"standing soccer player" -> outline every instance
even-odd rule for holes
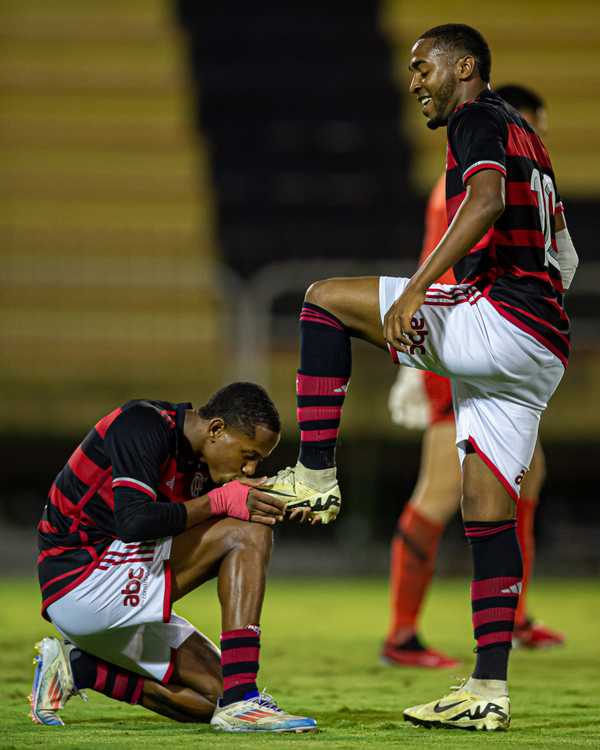
[[[401,513],[392,543],[390,566],[390,626],[381,654],[383,662],[393,665],[430,668],[455,668],[457,661],[423,644],[419,636],[417,623],[434,571],[437,548],[446,525],[460,507],[461,487],[460,466],[456,457],[454,415],[450,380],[434,373],[401,367],[390,393],[389,404],[393,420],[396,424],[424,429],[419,477],[411,497]],[[533,649],[543,649],[564,643],[562,634],[533,619],[528,612],[526,595],[532,572],[535,553],[534,520],[545,472],[544,454],[538,440],[529,470],[522,481],[517,509],[517,532],[523,559],[523,582],[516,615],[513,644]],[[543,100],[531,89],[518,85],[504,85],[493,90],[516,109],[542,139],[547,133],[547,114]],[[445,196],[445,174],[436,182],[427,205],[424,240],[420,263],[424,261],[440,242],[448,227]],[[455,276],[450,269],[436,283],[456,284]]]
[[[574,274],[577,258],[566,225],[548,153],[539,137],[521,116],[490,89],[491,54],[480,32],[461,24],[447,24],[426,31],[411,48],[410,91],[418,100],[430,128],[448,127],[446,193],[449,227],[437,247],[412,278],[371,277],[325,280],[310,286],[301,313],[300,367],[297,379],[298,411],[301,433],[299,461],[294,468],[283,470],[269,482],[276,493],[289,496],[287,508],[306,508],[315,523],[333,521],[342,503],[335,470],[335,445],[351,368],[351,336],[359,337],[389,351],[394,362],[435,372],[452,379],[457,441],[462,473],[462,515],[473,558],[472,609],[477,656],[474,672],[464,685],[440,700],[405,710],[404,717],[415,724],[470,729],[507,729],[510,722],[507,667],[522,577],[522,563],[515,526],[515,504],[536,443],[540,417],[561,379],[569,356],[569,323],[562,297]],[[458,285],[433,283],[453,265]]]
[[[237,732],[313,732],[315,720],[286,714],[266,693],[259,693],[256,685],[260,648],[260,619],[274,523],[283,520],[284,502],[260,491],[260,482],[248,480],[280,441],[280,418],[272,401],[261,387],[251,383],[235,383],[221,389],[196,411],[190,403],[133,400],[101,419],[80,444],[53,483],[40,525],[38,569],[45,616],[66,639],[44,638],[39,644],[31,700],[32,718],[37,724],[63,725],[58,712],[71,696],[87,688],[183,722],[210,722],[217,730]],[[222,617],[221,650],[187,621],[171,611],[172,604],[214,576],[217,580]]]

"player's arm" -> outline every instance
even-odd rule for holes
[[[387,313],[384,323],[384,338],[395,348],[401,351],[407,351],[410,346],[411,319],[424,302],[426,290],[444,273],[468,253],[470,249],[480,241],[504,211],[504,176],[496,170],[485,170],[477,173],[469,179],[466,190],[466,195],[449,228],[434,251],[417,270],[402,294]]]
[[[117,536],[125,542],[146,540],[176,535],[215,516],[228,516],[272,525],[283,518],[282,501],[265,494],[254,488],[260,481],[230,482],[204,495],[183,503],[157,502],[157,488],[160,482],[160,468],[169,456],[169,428],[161,415],[153,408],[140,405],[123,412],[110,427],[105,438],[105,446],[112,463],[115,522]]]
[[[408,351],[411,345],[411,319],[425,301],[425,293],[429,286],[470,251],[486,234],[504,211],[505,199],[506,153],[507,127],[505,122],[489,110],[477,106],[463,111],[448,126],[448,140],[457,162],[465,189],[465,196],[448,229],[434,250],[413,276],[402,294],[391,307],[385,317],[383,329],[385,339],[392,346],[400,351]]]
[[[230,481],[206,494],[182,503],[157,502],[153,503],[151,498],[145,498],[138,493],[126,492],[124,498],[119,490],[119,500],[115,494],[115,516],[117,520],[117,531],[119,538],[126,542],[139,541],[167,536],[174,536],[186,530],[215,517],[229,517],[273,526],[284,519],[285,501],[261,492],[254,488],[259,485],[261,480]]]
[[[185,530],[187,521],[186,511],[182,504],[157,502],[157,491],[160,481],[160,469],[169,456],[169,428],[163,417],[153,407],[140,404],[127,409],[112,423],[105,437],[105,450],[112,466],[112,483],[114,503],[115,530],[118,537],[125,542],[142,541],[177,535]]]
[[[477,172],[468,181],[466,187],[466,195],[451,224],[435,249],[418,269],[411,279],[409,286],[424,293],[438,278],[463,257],[479,242],[502,214],[505,206],[505,191],[504,176],[500,171],[490,169]]]
[[[561,276],[563,286],[565,290],[569,290],[579,263],[579,258],[568,230],[563,209],[555,213],[555,235],[558,252],[558,260]]]
[[[226,516],[268,525],[273,525],[283,520],[285,511],[285,500],[260,492],[260,486],[264,479],[245,479],[240,481],[234,480],[214,489],[205,495],[193,499],[183,504],[186,509],[187,516],[186,529],[215,516]]]

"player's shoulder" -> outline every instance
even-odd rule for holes
[[[174,429],[176,422],[175,418],[176,410],[175,405],[168,402],[145,399],[134,399],[123,404],[121,412],[108,430],[113,434],[126,431],[141,431],[146,432],[150,431],[167,433]]]
[[[448,121],[448,128],[449,132],[459,129],[476,129],[490,125],[496,125],[505,131],[511,118],[507,103],[493,91],[485,90],[476,98],[465,102],[458,106],[451,114]]]

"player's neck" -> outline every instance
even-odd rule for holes
[[[194,453],[198,455],[202,454],[203,446],[207,437],[207,426],[208,422],[200,417],[194,410],[186,410],[183,428],[183,434],[188,441]]]
[[[466,102],[476,99],[482,92],[491,90],[490,84],[482,81],[482,80],[478,78],[476,79],[463,82],[462,86],[460,87],[458,99],[455,108],[460,106]]]

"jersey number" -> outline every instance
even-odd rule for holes
[[[531,190],[537,194],[538,207],[542,231],[544,235],[544,243],[545,257],[544,264],[546,267],[551,264],[559,269],[558,261],[552,249],[552,227],[551,220],[553,216],[556,203],[556,198],[553,181],[549,175],[541,173],[536,167],[532,172],[530,184]]]

